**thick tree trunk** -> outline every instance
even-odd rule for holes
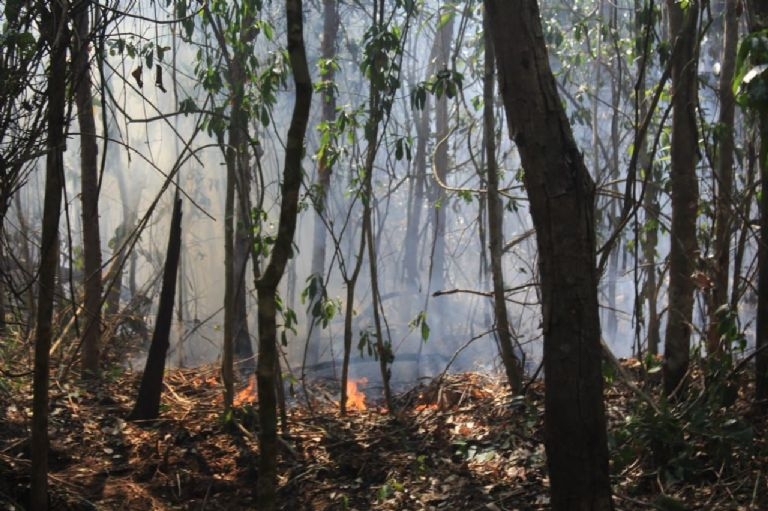
[[[83,378],[98,377],[101,327],[101,304],[102,284],[98,200],[99,196],[98,153],[89,60],[89,41],[91,36],[89,23],[90,9],[90,1],[81,1],[73,15],[73,29],[75,33],[73,43],[73,78],[78,120],[80,131],[81,190],[84,268],[84,327],[82,336],[81,369]]]
[[[516,393],[521,392],[523,376],[521,364],[514,350],[514,341],[507,313],[502,262],[503,242],[503,209],[499,191],[499,171],[496,159],[496,123],[494,111],[495,77],[495,54],[487,11],[483,12],[483,20],[485,53],[484,72],[484,127],[483,138],[486,155],[487,169],[486,175],[487,185],[487,208],[489,236],[488,237],[494,295],[494,313],[496,321],[496,330],[502,359],[510,388]]]
[[[762,112],[760,122],[760,129],[761,133],[759,165],[762,185],[759,204],[760,218],[759,230],[760,236],[758,251],[758,292],[756,338],[756,379],[755,400],[763,410],[768,409],[768,112]],[[763,9],[763,17],[764,27],[768,25],[768,9]]]
[[[665,394],[670,395],[685,384],[684,379],[689,367],[691,327],[694,298],[694,284],[691,276],[696,267],[697,254],[696,223],[698,200],[698,182],[696,172],[696,164],[698,160],[696,115],[697,87],[697,42],[698,0],[691,0],[685,10],[677,0],[666,0],[669,17],[669,30],[672,46],[672,99],[673,111],[671,145],[671,198],[672,216],[670,234],[668,305],[668,315],[665,342],[663,375]]]
[[[768,408],[768,192],[768,112],[764,111],[759,113],[760,145],[758,163],[762,185],[762,191],[759,203],[760,221],[760,238],[758,248],[758,293],[756,339],[756,348],[758,352],[756,359],[756,386],[755,399],[759,406],[764,409]],[[747,3],[748,9],[749,30],[753,33],[768,28],[768,3],[761,0],[751,0]]]
[[[52,2],[49,12],[46,7],[40,31],[50,47],[50,67],[48,73],[48,109],[47,116],[48,130],[45,191],[38,285],[38,300],[36,320],[33,390],[33,415],[31,427],[31,481],[29,510],[44,511],[48,509],[48,489],[47,480],[49,440],[48,435],[48,406],[49,354],[52,336],[52,321],[54,305],[55,282],[58,266],[58,232],[64,175],[63,154],[65,147],[65,132],[66,80],[67,72],[66,49],[68,44],[67,13],[60,2]]]
[[[304,151],[304,140],[311,105],[312,85],[306,57],[303,35],[302,0],[286,0],[287,36],[287,47],[296,90],[296,98],[287,137],[278,232],[269,261],[257,284],[259,345],[257,368],[257,383],[259,398],[259,441],[260,451],[257,493],[260,509],[267,511],[273,511],[276,507],[277,465],[277,435],[276,386],[282,383],[276,371],[278,353],[277,349],[276,302],[277,288],[293,251],[292,246],[297,221],[299,196],[302,178],[302,162]]]
[[[173,319],[173,309],[175,296],[178,265],[181,245],[181,223],[182,217],[181,202],[177,190],[172,215],[160,298],[157,314],[156,324],[136,402],[128,420],[153,420],[158,418],[160,405],[166,356],[170,345],[169,337]]]
[[[535,0],[486,0],[497,58],[501,94],[504,102],[510,136],[517,145],[525,172],[524,178],[537,237],[543,316],[545,386],[545,441],[550,479],[553,511],[609,510],[613,508],[608,468],[608,457],[601,363],[601,349],[598,305],[594,213],[594,183],[585,166],[562,107],[550,67],[541,26],[538,4]]]

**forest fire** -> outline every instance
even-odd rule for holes
[[[347,391],[346,408],[349,410],[354,410],[363,411],[367,409],[365,402],[366,397],[364,393],[358,389],[358,384],[363,385],[368,383],[368,379],[364,377],[356,380],[349,380],[346,387]]]
[[[258,401],[255,375],[251,374],[249,378],[248,385],[236,394],[233,400],[233,406],[238,407],[248,404],[252,404]]]

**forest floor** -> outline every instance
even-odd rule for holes
[[[397,394],[396,411],[390,414],[361,381],[360,390],[368,393],[366,408],[339,415],[338,393],[319,382],[308,389],[309,399],[289,399],[279,472],[281,509],[289,510],[548,510],[548,489],[542,431],[543,389],[539,381],[530,386],[526,399],[512,397],[498,378],[476,373],[460,373]],[[106,376],[100,386],[54,382],[51,389],[50,493],[54,510],[225,510],[258,509],[254,491],[258,460],[255,408],[247,388],[238,394],[238,407],[229,419],[222,416],[221,388],[216,367],[170,370],[166,375],[160,420],[148,425],[126,421],[138,388],[138,375],[119,371]],[[765,443],[765,418],[753,416],[742,396],[729,408],[733,413],[719,422],[711,417],[685,419],[680,445],[663,438],[673,427],[658,416],[643,426],[636,393],[615,381],[606,389],[616,510],[768,509],[768,450]],[[29,492],[29,428],[31,405],[27,378],[3,378],[0,389],[0,510],[21,510]],[[662,445],[670,455],[665,462],[654,464],[650,451]],[[693,431],[707,421],[714,421],[710,431]]]

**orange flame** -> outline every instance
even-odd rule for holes
[[[358,384],[364,385],[368,382],[367,378],[361,378],[357,380],[348,380],[346,387],[347,391],[346,408],[361,411],[368,409],[365,403],[366,395],[358,389]]]
[[[258,397],[256,389],[256,383],[255,374],[250,374],[249,381],[247,386],[236,394],[233,401],[233,406],[237,407],[242,406],[246,404],[252,404],[258,400]]]

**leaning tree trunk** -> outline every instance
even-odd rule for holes
[[[613,508],[609,476],[605,411],[604,407],[599,315],[598,307],[594,207],[595,187],[574,139],[559,97],[550,67],[536,0],[486,0],[497,59],[501,95],[504,102],[510,136],[516,143],[525,172],[524,181],[530,201],[530,209],[537,236],[543,319],[545,384],[545,442],[551,489],[552,510],[584,511],[609,510]]]
[[[87,378],[97,377],[99,372],[99,348],[101,325],[101,300],[102,286],[101,263],[101,247],[99,225],[98,198],[99,194],[98,171],[98,150],[93,105],[92,81],[90,76],[89,53],[89,40],[91,35],[89,25],[90,1],[81,1],[73,15],[73,29],[75,33],[73,44],[73,77],[78,121],[80,130],[81,194],[82,212],[84,271],[84,308],[85,324],[82,336],[81,359],[82,377]]]
[[[665,340],[663,375],[665,394],[671,395],[684,385],[690,358],[691,325],[694,299],[694,284],[691,276],[695,268],[697,244],[696,235],[696,221],[698,201],[698,185],[696,173],[696,163],[698,159],[696,118],[697,78],[697,38],[698,0],[691,0],[685,10],[677,0],[667,0],[669,16],[669,31],[672,44],[672,101],[673,111],[671,145],[671,197],[672,216],[670,234],[668,305],[668,316]]]
[[[50,67],[48,73],[48,110],[47,114],[48,132],[46,166],[46,178],[38,285],[38,296],[34,361],[33,398],[33,415],[31,427],[31,468],[30,509],[34,511],[44,511],[48,509],[48,489],[47,480],[49,440],[48,435],[48,408],[49,354],[52,336],[52,319],[54,306],[55,282],[58,266],[58,232],[64,175],[63,154],[65,143],[66,71],[67,67],[66,48],[68,43],[67,14],[62,3],[52,2],[49,11],[45,8],[40,31],[50,48]]]
[[[160,299],[158,307],[156,324],[135,406],[129,416],[129,420],[153,420],[158,418],[166,357],[170,344],[169,336],[173,320],[173,309],[181,245],[181,222],[182,216],[181,203],[177,190],[174,200]]]
[[[287,36],[287,47],[296,90],[296,100],[287,136],[278,231],[269,261],[257,284],[258,306],[258,342],[257,383],[259,399],[259,443],[260,449],[257,494],[261,510],[272,511],[276,508],[277,464],[277,440],[276,385],[281,384],[280,375],[275,370],[278,366],[276,311],[277,288],[293,251],[292,246],[298,215],[298,203],[302,178],[302,162],[304,151],[304,140],[311,105],[312,85],[306,57],[303,35],[302,0],[286,0]]]

